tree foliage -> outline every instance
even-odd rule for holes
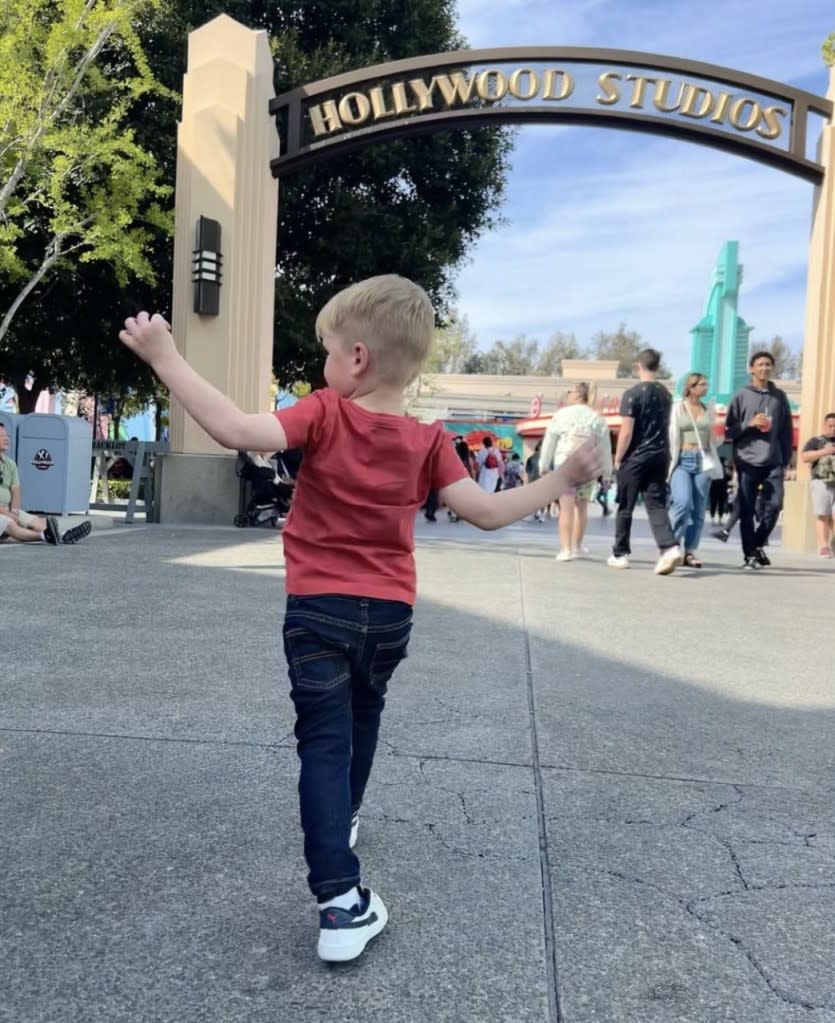
[[[593,357],[599,360],[610,360],[618,362],[617,377],[624,378],[632,376],[635,359],[639,352],[650,346],[642,340],[641,336],[635,331],[628,330],[625,323],[621,323],[615,332],[599,332],[592,338],[592,349]],[[672,375],[662,358],[658,376],[663,379],[669,379]]]
[[[424,369],[428,373],[461,373],[465,371],[465,367],[476,352],[476,339],[470,327],[466,316],[461,317],[457,309],[453,307],[444,325],[436,330],[434,342]]]
[[[282,386],[304,379],[319,383],[323,359],[313,328],[316,312],[335,291],[360,277],[397,271],[423,284],[442,315],[453,299],[455,274],[473,242],[496,223],[503,198],[512,134],[505,129],[483,128],[381,143],[286,177],[280,181],[274,365]],[[460,48],[464,42],[455,30],[455,0],[280,0],[168,0],[136,25],[151,75],[166,88],[179,95],[186,66],[187,33],[222,13],[270,35],[276,60],[275,88],[279,93],[330,75],[385,61]],[[51,328],[48,354],[31,323],[16,336],[20,348],[38,359],[49,354],[51,379],[66,383],[81,373],[89,380],[99,375],[103,347],[110,351],[121,320],[144,305],[170,312],[173,252],[169,241],[156,238],[144,250],[157,275],[154,285],[82,264],[57,278],[39,295],[40,325],[48,328],[82,297],[94,306],[83,315],[98,337],[77,330],[74,359],[65,362],[53,354],[55,330]],[[155,99],[134,112],[131,121],[136,142],[161,170],[165,185],[175,184],[177,106]],[[145,380],[143,368],[135,363],[117,365],[119,378],[126,383]]]
[[[835,66],[835,31],[827,37],[822,46],[822,55],[825,64],[830,67]]]
[[[149,67],[136,25],[159,9],[161,0],[5,0],[0,15],[0,357],[6,374],[18,381],[30,366],[37,369],[41,387],[58,379],[66,359],[65,340],[52,315],[40,316],[31,308],[44,302],[54,275],[85,276],[78,268],[86,263],[94,280],[100,264],[106,264],[110,278],[123,285],[130,279],[154,280],[154,270],[148,249],[154,234],[168,231],[171,219],[164,209],[170,189],[161,181],[155,157],[139,144],[129,123],[139,108],[151,108],[162,94]],[[23,310],[30,319],[40,320],[41,334],[34,345],[31,332],[16,330],[16,319]]]

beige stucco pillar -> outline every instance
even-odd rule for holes
[[[247,412],[266,411],[270,406],[272,364],[278,187],[270,172],[270,161],[279,154],[278,136],[268,108],[273,95],[273,64],[267,33],[248,29],[224,14],[190,34],[178,140],[172,324],[177,347],[194,368]],[[172,401],[170,420],[171,453],[160,460],[156,481],[159,521],[230,524],[238,509],[239,483],[234,472],[234,456],[220,447]],[[222,280],[217,317],[195,314],[192,262],[198,220],[202,216],[221,224]]]
[[[801,449],[809,438],[822,432],[823,417],[827,412],[835,411],[835,124],[831,123],[823,127],[818,158],[825,169],[824,181],[815,189],[809,256],[806,315],[804,335],[803,364],[800,404],[799,443]],[[789,550],[810,552],[815,550],[814,521],[809,494],[809,468],[799,461],[797,483],[787,484],[784,515],[783,544]],[[835,103],[835,68],[831,68],[827,97]]]
[[[278,187],[270,172],[270,160],[279,154],[278,136],[267,108],[273,95],[273,64],[267,32],[249,30],[224,14],[192,33],[188,43],[188,68],[184,81],[182,117],[178,134],[174,263],[173,329],[178,348],[194,368],[248,412],[268,410],[271,381]],[[193,312],[192,258],[197,220],[201,215],[219,221],[222,233],[223,274],[219,316],[199,316]],[[172,452],[211,454],[222,451],[173,401],[170,428]]]

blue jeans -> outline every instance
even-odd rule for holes
[[[402,602],[333,595],[288,598],[283,634],[296,716],[295,732],[300,763],[299,796],[309,887],[321,902],[350,890],[361,879],[359,861],[349,846],[351,814],[360,807],[373,762],[387,685],[397,665],[406,657],[412,622],[412,607]]]
[[[674,534],[686,552],[692,552],[698,548],[703,528],[710,482],[708,474],[702,471],[702,457],[699,451],[682,451],[670,479],[671,504],[671,523]]]

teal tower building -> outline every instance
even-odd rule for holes
[[[738,314],[738,300],[743,268],[738,260],[739,246],[737,241],[727,241],[722,247],[712,275],[702,318],[692,330],[691,369],[708,377],[711,398],[718,403],[727,404],[731,395],[747,382],[748,374],[747,366],[750,335],[753,329]]]

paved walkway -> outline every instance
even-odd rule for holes
[[[117,525],[75,548],[0,550],[5,599],[0,615],[0,1019],[5,1023],[342,1023],[529,1023],[835,1023],[835,892],[833,564],[774,552],[775,568],[753,576],[737,571],[738,551],[707,544],[708,568],[663,579],[652,576],[653,549],[639,541],[634,570],[620,574],[597,559],[556,565],[552,525],[524,524],[491,536],[442,521],[420,527],[421,596],[411,656],[392,683],[382,749],[367,797],[359,846],[366,878],[389,904],[391,925],[358,962],[327,968],[314,957],[316,913],[306,892],[296,805],[292,718],[280,648],[282,547],[275,533]]]

